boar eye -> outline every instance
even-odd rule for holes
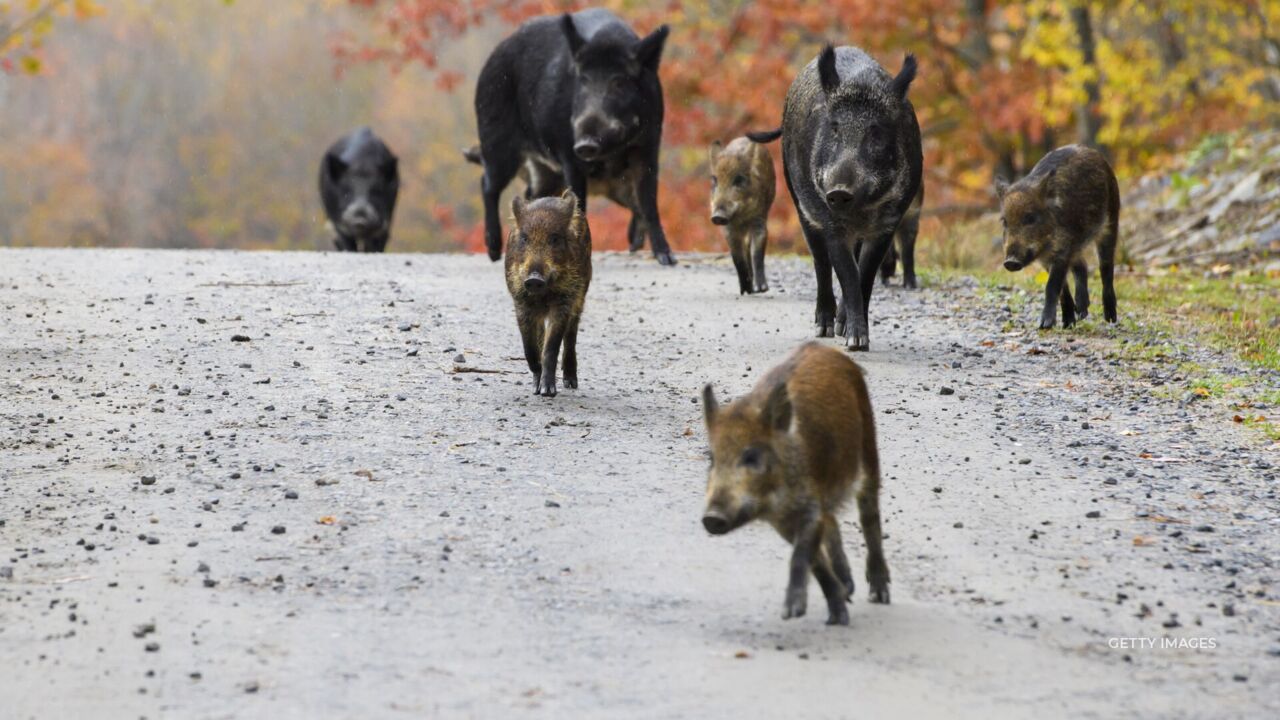
[[[762,466],[763,458],[761,451],[757,448],[749,448],[744,450],[740,458],[740,464],[744,467],[754,470],[758,469]]]
[[[737,187],[741,188],[747,186],[747,178],[743,175],[736,175],[733,180],[733,184]]]
[[[517,233],[516,240],[517,244],[522,246],[528,243],[528,239],[527,235],[523,232]]]
[[[1033,212],[1025,215],[1023,224],[1028,226],[1033,225],[1039,222],[1039,215]]]
[[[834,119],[830,121],[830,127],[832,131],[839,131],[839,122]]]
[[[613,76],[609,83],[609,90],[615,92],[619,92],[625,89],[628,81],[622,76]]]
[[[715,175],[711,176],[711,183],[713,187],[713,188],[718,186],[718,179]]]

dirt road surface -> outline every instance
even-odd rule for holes
[[[814,281],[804,260],[770,259],[771,294],[741,298],[726,259],[686,257],[672,270],[644,258],[598,255],[580,342],[581,390],[535,398],[499,267],[480,257],[154,251],[1,250],[0,264],[0,716],[11,718],[627,717],[1246,718],[1280,717],[1280,524],[1276,491],[1280,460],[1262,439],[1199,404],[1161,396],[1113,353],[1118,329],[1096,333],[1035,332],[1035,303],[1016,311],[965,283],[913,292],[877,289],[871,352],[857,356],[869,377],[885,471],[882,501],[894,604],[868,605],[860,572],[849,627],[830,628],[815,584],[806,618],[781,620],[788,546],[764,525],[713,539],[700,526],[707,455],[697,392],[709,380],[723,397],[737,395],[810,332]],[[844,534],[856,568],[863,558],[853,512]]]

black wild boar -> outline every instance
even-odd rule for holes
[[[764,261],[768,237],[767,216],[775,196],[775,176],[772,158],[766,148],[745,138],[736,138],[724,147],[718,140],[711,145],[709,156],[712,190],[710,204],[712,223],[723,227],[740,285],[740,294],[760,293],[768,290]]]
[[[1090,301],[1087,287],[1088,267],[1084,252],[1095,243],[1103,289],[1104,319],[1112,324],[1118,319],[1113,279],[1120,207],[1118,184],[1111,167],[1101,153],[1087,146],[1069,145],[1050,152],[1035,165],[1030,174],[1010,185],[997,178],[996,190],[1001,202],[1001,219],[1004,230],[1005,270],[1017,271],[1038,260],[1047,268],[1049,274],[1040,328],[1047,329],[1054,327],[1057,312],[1056,305],[1061,305],[1063,327],[1071,327],[1078,318],[1086,318]],[[1074,302],[1065,279],[1069,268],[1074,276],[1076,292]]]
[[[663,25],[641,40],[626,24],[607,10],[593,9],[572,14],[538,17],[525,23],[497,46],[484,65],[477,86],[475,105],[480,144],[478,157],[484,168],[482,184],[486,220],[485,239],[491,260],[501,258],[502,234],[498,210],[499,196],[516,174],[524,168],[531,198],[551,195],[566,187],[573,191],[585,213],[588,193],[605,196],[634,212],[628,239],[635,251],[648,235],[654,255],[664,266],[675,262],[660,222],[657,200],[659,153],[664,113],[662,90],[657,71],[669,28]]]
[[[924,187],[922,182],[916,198],[900,222],[896,235],[896,247],[891,244],[881,265],[881,276],[882,284],[888,285],[895,273],[897,261],[901,260],[903,272],[903,287],[913,289],[917,287],[914,252],[916,240],[918,233],[921,208],[923,201]]]
[[[889,603],[889,571],[884,558],[878,499],[880,473],[873,413],[863,376],[857,365],[840,351],[811,341],[798,348],[783,363],[769,371],[748,395],[720,408],[709,384],[702,391],[712,459],[708,474],[707,505],[702,521],[707,531],[719,536],[758,518],[769,522],[793,547],[783,618],[797,617],[806,614],[808,573],[812,572],[824,593],[828,607],[828,624],[848,624],[846,602],[852,597],[854,583],[839,532],[837,513],[851,494],[857,501],[862,531],[867,548],[866,571],[871,603]]]
[[[591,274],[591,240],[588,224],[575,195],[567,189],[562,197],[527,201],[520,195],[512,200],[513,229],[505,262],[506,283],[514,303],[527,363],[535,378],[535,394],[551,397],[557,395],[556,362],[563,341],[564,385],[569,388],[578,388],[576,340]]]
[[[816,336],[844,335],[849,350],[869,350],[868,309],[876,274],[900,224],[919,191],[922,172],[921,138],[915,112],[906,94],[918,68],[914,56],[908,54],[899,73],[892,77],[873,59],[858,48],[829,46],[796,77],[787,94],[781,130],[748,134],[755,142],[769,142],[781,135],[785,179],[798,212],[802,230],[813,257],[817,283]],[[838,308],[834,297],[831,275],[833,267],[843,294]]]
[[[368,127],[363,127],[338,140],[327,150],[321,163],[319,179],[320,194],[329,223],[335,235],[334,242],[338,251],[383,252],[387,244],[399,186],[397,158]]]

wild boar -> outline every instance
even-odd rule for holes
[[[661,224],[657,202],[660,146],[664,114],[662,89],[657,72],[668,31],[664,24],[642,39],[619,18],[606,10],[592,9],[571,14],[539,17],[526,22],[497,46],[484,65],[476,88],[475,105],[480,145],[479,154],[484,170],[482,185],[486,221],[485,236],[489,257],[496,261],[502,254],[502,233],[498,210],[499,197],[515,175],[524,167],[533,198],[551,194],[562,188],[572,189],[584,213],[588,194],[604,195],[634,212],[628,240],[635,251],[648,235],[655,257],[665,266],[675,262]]]
[[[512,201],[513,228],[505,263],[506,284],[513,300],[527,363],[535,379],[535,394],[552,397],[557,394],[556,363],[563,342],[563,377],[566,388],[578,388],[576,344],[580,321],[591,276],[591,239],[588,225],[577,198],[567,189],[561,197],[527,201],[518,194]]]
[[[399,187],[398,160],[385,144],[367,127],[362,127],[335,142],[326,152],[321,162],[319,178],[320,193],[325,212],[334,235],[336,250],[343,251],[383,252],[387,244]]]
[[[711,452],[703,527],[712,534],[722,535],[758,518],[766,521],[793,546],[783,618],[803,616],[806,610],[808,573],[812,572],[824,593],[828,607],[828,624],[848,624],[847,604],[855,587],[840,535],[837,514],[851,494],[857,501],[862,531],[867,548],[866,571],[871,603],[889,603],[890,574],[882,551],[882,533],[878,499],[880,472],[873,412],[861,369],[841,351],[809,341],[767,373],[749,394],[721,408],[709,384],[703,390],[703,405]]]
[[[709,155],[712,189],[710,205],[712,223],[723,228],[739,281],[740,294],[768,292],[768,285],[764,265],[768,237],[767,216],[774,199],[776,183],[772,158],[765,147],[744,137],[732,140],[726,147],[717,141],[711,145]]]
[[[781,136],[785,180],[798,212],[801,227],[813,257],[817,282],[816,333],[817,337],[844,336],[849,350],[869,350],[868,308],[876,276],[900,223],[920,190],[923,160],[918,122],[907,92],[918,70],[915,56],[908,54],[897,76],[890,76],[874,59],[856,47],[827,47],[800,72],[788,91],[780,130],[747,134],[753,141],[768,142]],[[838,308],[834,297],[831,275],[833,268],[841,286],[842,298]]]
[[[1016,272],[1037,260],[1049,270],[1045,298],[1039,328],[1048,329],[1054,327],[1059,303],[1064,328],[1087,316],[1090,301],[1087,284],[1088,268],[1084,253],[1090,245],[1095,245],[1103,291],[1104,319],[1112,324],[1118,319],[1113,277],[1120,208],[1118,184],[1112,169],[1101,152],[1085,146],[1069,145],[1050,152],[1035,165],[1030,174],[1010,185],[998,177],[995,188],[1000,199],[1006,271]],[[1069,268],[1074,276],[1076,292],[1074,302],[1065,279]]]
[[[881,284],[888,285],[895,273],[897,262],[901,260],[903,275],[903,287],[910,289],[917,288],[914,252],[924,194],[923,181],[915,199],[899,224],[896,234],[896,246],[891,244],[881,265]]]

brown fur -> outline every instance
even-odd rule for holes
[[[564,385],[569,388],[577,388],[576,338],[591,276],[591,241],[589,228],[572,191],[566,190],[561,197],[528,201],[517,195],[512,202],[513,226],[505,262],[506,283],[513,300],[528,365],[535,378],[535,394],[556,396],[556,361],[563,341]]]
[[[1085,146],[1069,145],[1049,153],[1036,165],[1028,176],[1011,185],[997,181],[997,192],[1001,200],[1001,219],[1004,226],[1005,268],[1015,272],[1038,260],[1047,268],[1049,275],[1040,327],[1045,330],[1054,326],[1057,313],[1057,304],[1061,304],[1063,327],[1071,327],[1076,319],[1087,317],[1089,302],[1087,283],[1088,270],[1085,252],[1090,245],[1096,245],[1103,291],[1104,317],[1109,323],[1118,321],[1113,278],[1120,207],[1118,184],[1113,171],[1101,153]],[[1074,301],[1065,282],[1068,269],[1074,276],[1076,293]]]
[[[857,365],[838,349],[811,342],[804,344],[760,380],[750,394],[720,408],[709,385],[704,389],[703,402],[712,456],[703,524],[712,534],[723,534],[758,518],[767,521],[794,547],[783,618],[798,617],[805,613],[807,576],[811,571],[822,587],[828,606],[828,624],[848,624],[846,603],[853,593],[853,581],[839,533],[838,512],[851,494],[857,500],[861,527],[868,550],[866,573],[872,602],[889,603],[889,571],[882,552],[878,498],[880,472],[873,413],[863,375]]]
[[[767,216],[775,197],[776,185],[773,160],[765,146],[740,136],[722,148],[720,141],[713,143],[709,153],[712,188],[710,204],[713,222],[722,223],[740,284],[740,294],[767,292],[768,286],[764,268],[764,260],[767,244]]]

